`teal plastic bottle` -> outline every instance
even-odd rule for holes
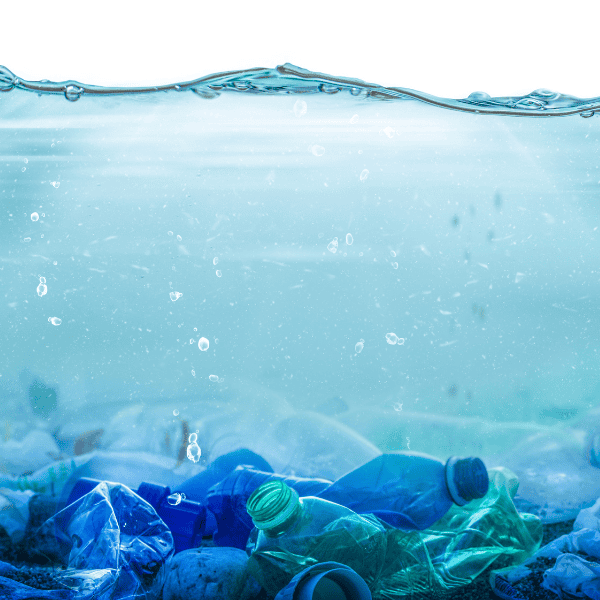
[[[248,499],[247,509],[256,528],[252,530],[246,549],[250,557],[248,565],[251,572],[272,598],[297,574],[312,565],[321,562],[334,561],[349,566],[363,578],[369,587],[374,586],[384,565],[387,540],[384,526],[374,517],[367,515],[358,515],[346,507],[315,497],[299,497],[297,492],[281,481],[270,481],[258,487]]]
[[[335,561],[349,566],[364,578],[375,600],[406,600],[428,594],[438,597],[468,584],[492,565],[499,568],[522,563],[538,549],[542,538],[542,527],[539,519],[532,515],[518,513],[513,502],[519,480],[507,468],[490,469],[489,489],[485,496],[462,506],[454,505],[434,524],[422,531],[397,529],[371,515],[358,515],[349,509],[318,498],[298,498],[296,492],[280,481],[268,482],[257,488],[248,501],[247,509],[256,527],[251,533],[247,548],[253,574],[269,594],[275,595],[299,572],[317,562]]]

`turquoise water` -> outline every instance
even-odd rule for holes
[[[463,100],[444,100],[402,88],[392,89],[316,74],[286,66],[217,75],[184,84],[139,90],[116,90],[79,84],[20,81],[6,69],[0,70],[0,282],[2,287],[0,343],[0,419],[6,423],[5,441],[47,421],[50,430],[104,428],[115,411],[131,406],[165,407],[163,421],[200,418],[209,407],[245,405],[258,396],[300,410],[379,410],[549,425],[577,419],[599,403],[600,232],[599,99],[582,100],[542,90],[523,98],[491,98],[478,92]],[[26,401],[31,380],[54,390],[36,411]],[[414,434],[412,449],[431,449],[428,436]],[[409,427],[394,443],[401,450],[412,434]],[[208,339],[209,349],[200,350],[199,338]]]

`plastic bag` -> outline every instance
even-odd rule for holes
[[[133,600],[137,599],[152,600],[158,597],[163,584],[168,564],[173,554],[173,538],[171,532],[149,504],[124,485],[107,482],[103,482],[90,492],[58,513],[42,525],[37,533],[37,550],[51,560],[69,567],[56,576],[57,581],[75,592],[74,600]]]

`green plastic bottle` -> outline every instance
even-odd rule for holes
[[[346,565],[355,570],[365,581],[370,588],[374,587],[384,564],[387,544],[385,528],[373,515],[358,515],[346,507],[315,497],[304,497],[300,499],[297,492],[281,481],[270,481],[257,488],[247,501],[247,510],[255,525],[247,544],[247,551],[250,556],[248,568],[271,597],[275,596],[297,573],[318,562],[335,561]]]
[[[250,535],[247,550],[251,554],[249,564],[253,574],[272,597],[289,582],[294,575],[317,562],[333,561],[348,565],[364,578],[375,600],[399,600],[431,594],[439,596],[467,585],[489,567],[501,568],[521,563],[537,551],[542,539],[542,522],[533,515],[518,513],[512,500],[518,488],[518,479],[511,471],[502,467],[489,470],[490,483],[487,495],[464,506],[454,506],[440,519],[424,531],[407,531],[393,528],[372,515],[358,515],[345,507],[317,498],[299,498],[296,492],[280,481],[269,482],[257,488],[247,502],[247,509],[256,527]]]

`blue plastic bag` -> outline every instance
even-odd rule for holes
[[[152,600],[158,597],[162,588],[168,564],[174,552],[172,534],[156,513],[152,506],[124,485],[103,481],[91,491],[55,515],[41,526],[37,533],[37,550],[52,561],[67,566],[55,579],[73,591],[75,600]]]

